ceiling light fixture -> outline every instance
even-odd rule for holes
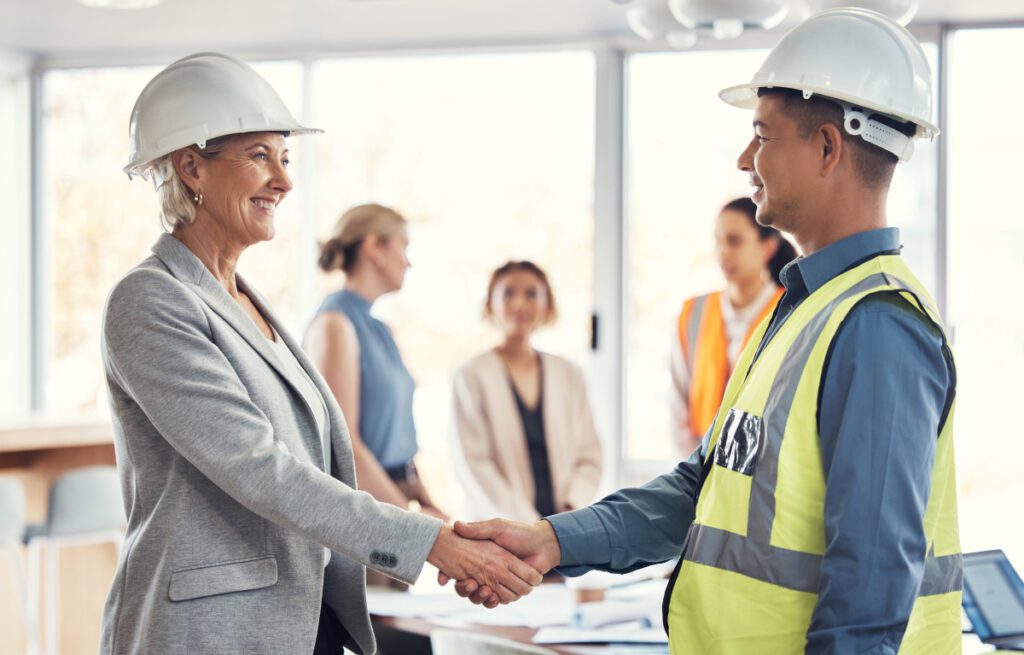
[[[636,0],[631,3],[614,0],[622,4],[629,4],[626,15],[627,22],[634,33],[645,40],[650,41],[666,41],[670,47],[680,50],[690,48],[697,42],[698,36],[696,32],[683,26],[674,18],[669,10],[665,0]]]
[[[79,4],[91,8],[122,10],[130,10],[151,8],[161,4],[162,0],[77,0]]]
[[[665,0],[637,0],[629,5],[626,14],[627,23],[635,34],[645,40],[651,41],[664,40],[668,32],[683,28],[673,16],[669,10]]]
[[[728,39],[737,38],[744,30],[749,28],[772,29],[784,19],[789,9],[789,3],[785,0],[668,0],[669,9],[677,21],[688,28],[709,31],[718,39]]]

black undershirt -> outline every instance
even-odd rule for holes
[[[554,502],[550,469],[542,413],[542,388],[535,408],[531,409],[526,406],[514,384],[510,378],[510,383],[525,433],[534,480],[535,500],[534,506],[542,517],[551,515],[556,513]]]

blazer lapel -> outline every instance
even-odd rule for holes
[[[190,284],[207,305],[231,326],[292,388],[315,424],[314,410],[306,401],[291,373],[282,363],[268,340],[253,321],[190,250],[173,236],[165,232],[151,250],[164,263],[175,277]],[[240,276],[235,276],[240,289],[248,295],[264,317],[285,340],[286,345],[295,353],[295,349],[264,300],[248,286]],[[319,438],[314,439],[320,460],[324,459],[323,445]],[[317,376],[309,375],[316,385]]]
[[[237,276],[239,287],[243,289],[272,326],[296,359],[319,393],[326,407],[330,428],[329,438],[334,442],[333,435],[343,433],[344,418],[331,390],[318,370],[301,347],[284,327],[263,296],[246,282],[241,276]],[[337,463],[343,475],[350,475],[354,477],[354,469],[350,465],[353,461],[350,443],[346,440],[339,440],[343,442],[343,457],[337,458]],[[294,388],[294,383],[290,377],[288,379]],[[330,473],[328,461],[326,472]],[[261,336],[265,344],[266,340]]]

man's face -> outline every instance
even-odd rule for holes
[[[773,95],[759,96],[753,117],[753,137],[737,161],[738,168],[748,174],[753,191],[751,198],[757,206],[757,221],[784,231],[798,233],[805,213],[812,209],[808,205],[818,174],[817,164],[819,155],[813,138],[801,136],[796,122],[786,115],[784,98]]]

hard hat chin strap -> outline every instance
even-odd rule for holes
[[[906,161],[910,159],[913,153],[914,147],[913,139],[892,127],[869,117],[868,112],[861,108],[840,100],[829,98],[844,110],[844,128],[847,133],[854,136],[859,136],[864,140],[897,156],[900,161]]]

